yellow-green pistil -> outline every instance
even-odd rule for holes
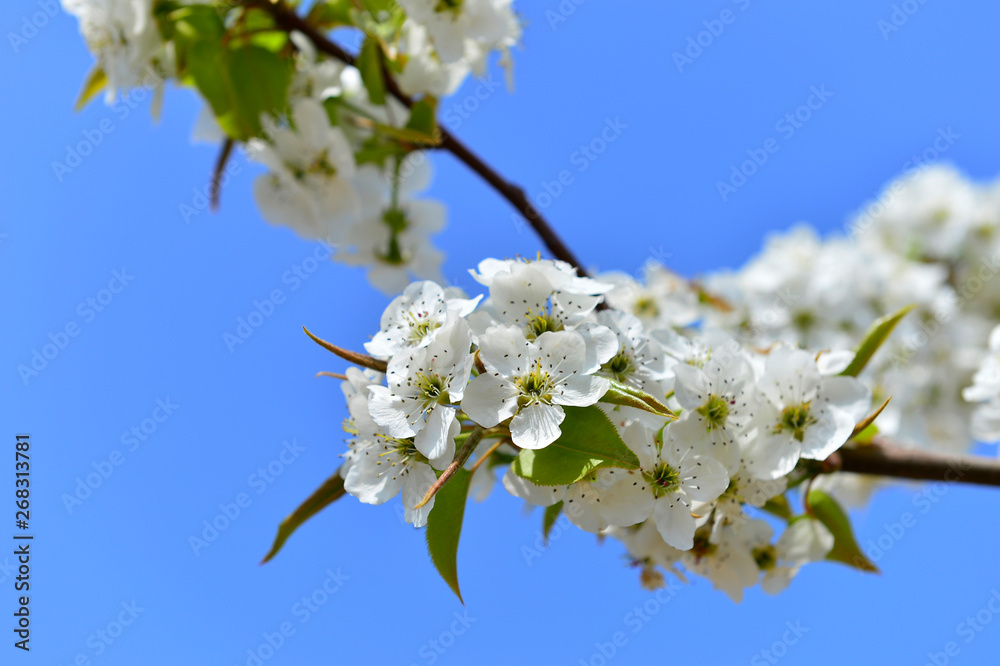
[[[777,557],[773,545],[767,545],[763,547],[753,549],[752,554],[759,568],[764,571],[772,569],[777,564]]]
[[[811,400],[801,404],[788,406],[783,409],[778,423],[775,427],[774,433],[790,432],[797,441],[803,441],[806,428],[818,422],[816,418],[811,415]]]
[[[420,396],[424,403],[426,410],[436,404],[443,404],[449,402],[449,396],[447,390],[445,378],[433,374],[417,373],[415,383]]]
[[[540,314],[531,316],[528,322],[528,338],[532,340],[547,332],[555,332],[565,330],[562,322],[549,313],[545,312]]]
[[[603,371],[613,376],[616,381],[624,382],[635,370],[631,356],[622,348],[618,353],[602,366]]]
[[[724,425],[729,413],[729,403],[723,398],[714,394],[709,396],[705,403],[695,410],[705,419],[708,431],[720,428]]]
[[[441,322],[430,319],[426,314],[422,316],[417,316],[411,312],[406,315],[409,326],[409,332],[408,341],[412,343],[417,343],[433,331],[441,326]]]
[[[548,374],[542,371],[541,362],[537,361],[530,371],[515,380],[515,384],[519,391],[518,404],[522,408],[529,405],[538,403],[551,404],[552,381]]]
[[[647,481],[653,489],[654,495],[658,498],[668,493],[676,491],[681,486],[679,470],[664,462],[660,462],[655,467],[651,474],[644,474]]]

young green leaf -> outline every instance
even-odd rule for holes
[[[512,466],[514,473],[538,485],[565,485],[577,482],[597,469],[613,467],[632,470],[639,467],[639,458],[624,444],[615,427],[604,413],[596,406],[582,407],[564,407],[566,417],[560,427],[562,434],[556,441],[544,448],[536,450],[525,449],[521,451]]]
[[[864,369],[872,357],[889,336],[895,327],[903,317],[917,306],[910,305],[893,314],[885,316],[875,321],[871,326],[857,349],[855,357],[848,366],[840,374],[846,376],[857,377]]]
[[[79,111],[95,96],[103,90],[107,83],[106,75],[103,69],[100,65],[95,65],[88,74],[82,89],[75,104],[74,110]]]
[[[605,403],[631,407],[672,419],[676,418],[676,414],[657,398],[648,393],[614,380],[609,379],[610,385],[609,389],[600,400]]]
[[[552,529],[562,512],[563,502],[560,501],[545,508],[545,511],[543,517],[543,538],[547,544],[549,536]]]
[[[360,73],[371,102],[377,105],[383,105],[385,101],[386,87],[382,65],[381,46],[376,38],[367,36],[364,41],[357,59],[356,65]]]
[[[415,134],[417,138],[413,142],[431,145],[437,145],[441,143],[441,135],[436,122],[436,110],[437,102],[435,98],[427,96],[413,105],[409,119],[405,128]]]
[[[345,494],[344,482],[339,469],[329,478],[304,502],[291,514],[283,520],[279,526],[278,532],[270,550],[260,563],[263,564],[272,559],[280,550],[286,541],[297,528],[328,505],[340,498]]]
[[[829,495],[821,490],[813,489],[807,495],[807,507],[810,515],[820,521],[830,531],[834,538],[834,545],[826,559],[843,563],[863,571],[879,573],[877,566],[868,559],[857,544],[848,516],[834,499]]]
[[[457,568],[457,554],[471,474],[463,468],[458,470],[446,485],[442,486],[440,490],[435,496],[435,503],[428,517],[426,531],[427,544],[432,560],[440,575],[464,604],[459,586]]]

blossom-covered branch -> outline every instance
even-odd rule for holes
[[[440,143],[438,147],[451,153],[485,181],[510,203],[528,222],[555,258],[573,265],[583,275],[587,274],[584,266],[565,242],[561,239],[552,226],[529,200],[522,188],[506,179],[445,127],[439,127]],[[282,2],[270,2],[266,0],[251,0],[248,4],[264,8],[273,15],[277,24],[287,31],[298,31],[307,36],[318,50],[353,67],[356,63],[355,57],[315,28]],[[391,76],[387,75],[385,79],[386,88],[393,96],[407,107],[412,108],[414,102],[411,97],[402,91]]]

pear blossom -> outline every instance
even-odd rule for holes
[[[626,428],[623,434],[624,441],[639,458],[641,471],[625,474],[605,493],[601,507],[602,514],[609,523],[620,526],[628,526],[652,518],[666,543],[675,548],[688,551],[692,546],[697,522],[691,512],[693,501],[710,502],[723,493],[729,484],[729,476],[722,464],[710,457],[697,454],[690,445],[677,439],[669,425],[664,434],[665,441],[658,445],[653,432],[637,423]]]
[[[331,244],[344,241],[348,227],[355,222],[360,210],[359,200],[351,181],[355,171],[354,153],[341,128],[331,126],[327,112],[319,102],[311,98],[300,98],[292,104],[294,128],[273,126],[268,131],[268,140],[254,139],[247,144],[249,157],[266,165],[271,173],[259,177],[254,184],[255,197],[263,215],[272,224],[289,226],[306,239],[324,239]]]
[[[693,444],[699,450],[708,452],[732,473],[737,471],[749,434],[748,429],[753,418],[756,405],[755,379],[751,365],[739,349],[720,349],[701,367],[685,364],[674,365],[676,399],[685,411],[681,420],[672,426],[678,437]]]
[[[437,479],[434,468],[443,468],[450,461],[444,458],[429,460],[419,452],[411,439],[399,439],[381,435],[376,435],[370,439],[358,441],[353,452],[353,461],[346,474],[344,485],[346,491],[365,504],[381,504],[401,494],[405,512],[405,520],[417,527],[424,526],[434,503],[434,497],[420,509],[415,508]],[[454,420],[446,436],[453,440],[460,430],[460,424]]]
[[[494,326],[480,337],[480,357],[487,370],[472,380],[466,390],[461,407],[471,418],[484,427],[492,427],[512,417],[510,426],[513,443],[522,448],[537,449],[544,448],[560,437],[559,425],[565,418],[563,406],[586,406],[595,404],[608,389],[608,380],[587,373],[584,367],[586,347],[583,337],[574,331],[544,332],[533,341],[528,340],[518,327]]]
[[[457,409],[454,405],[460,403],[472,369],[471,334],[464,319],[456,319],[437,334],[432,342],[426,346],[410,349],[393,357],[388,366],[387,375],[388,387],[378,386],[371,387],[370,413],[375,422],[382,426],[387,434],[396,438],[413,438],[414,447],[429,459],[448,458],[454,457],[454,439],[450,435],[452,424],[456,422]]]
[[[376,358],[387,359],[407,349],[425,347],[430,344],[443,326],[456,317],[465,317],[475,308],[481,297],[466,299],[458,290],[445,288],[432,281],[412,282],[399,297],[394,298],[382,315],[380,331],[363,347]]]
[[[822,461],[846,443],[856,424],[866,416],[871,404],[871,391],[854,377],[841,376],[821,377],[813,356],[806,351],[779,346],[767,356],[765,373],[759,382],[760,401],[756,419],[760,431],[757,438],[749,445],[750,469],[759,478],[774,479],[789,473],[801,457]]]
[[[110,104],[120,92],[144,84],[150,87],[161,84],[155,60],[163,45],[153,14],[153,0],[62,0],[63,8],[79,20],[81,33],[107,79],[106,100]]]

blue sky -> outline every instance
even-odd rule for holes
[[[386,302],[356,270],[311,260],[317,247],[263,222],[251,201],[256,169],[238,157],[218,215],[198,209],[217,149],[188,141],[198,104],[189,92],[170,89],[159,125],[149,119],[147,103],[71,110],[90,61],[73,19],[38,0],[14,0],[0,8],[0,112],[5,158],[0,246],[3,324],[0,348],[0,435],[5,443],[0,488],[13,494],[13,436],[30,432],[32,444],[32,654],[20,655],[7,631],[0,662],[110,665],[379,664],[625,664],[698,659],[709,664],[986,663],[1000,651],[997,490],[962,487],[896,487],[854,517],[860,542],[882,544],[879,577],[829,564],[812,565],[778,598],[755,591],[738,607],[701,579],[656,597],[641,590],[618,545],[569,530],[527,562],[521,547],[534,545],[541,520],[501,492],[467,511],[460,560],[465,609],[437,577],[426,555],[423,535],[402,523],[397,505],[374,508],[345,499],[305,526],[271,564],[258,566],[279,521],[334,470],[342,447],[343,404],[338,383],[312,374],[344,367],[304,337],[300,325],[355,349],[374,331]],[[757,0],[626,4],[541,0],[519,5],[528,25],[516,62],[517,93],[472,81],[441,107],[449,127],[535,198],[578,254],[593,268],[636,271],[652,256],[688,275],[742,264],[767,234],[804,220],[833,232],[890,180],[946,135],[936,154],[978,180],[1000,175],[999,9],[995,3],[891,2],[764,3]],[[472,290],[466,271],[486,256],[533,255],[541,246],[497,196],[447,155],[435,155],[436,179],[431,192],[450,206],[450,226],[441,237],[449,280]],[[229,349],[223,339],[277,290],[280,301],[245,343]],[[723,197],[717,184],[764,148],[767,158],[756,173]],[[11,556],[0,555],[0,613],[14,612]],[[51,341],[62,348],[24,382],[16,369]],[[67,173],[52,169],[80,141],[94,147]],[[615,136],[593,160],[584,151],[611,125]],[[68,507],[65,500],[89,474],[96,487]],[[190,542],[213,522],[225,527],[198,549]],[[807,120],[785,120],[811,101]],[[573,180],[554,196],[561,171]]]

